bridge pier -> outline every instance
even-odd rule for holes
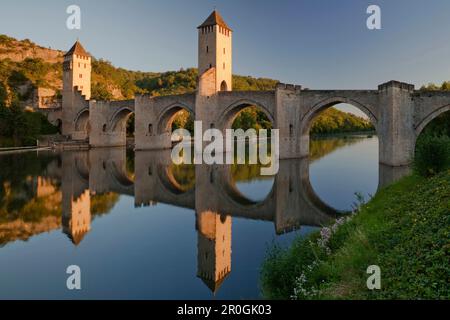
[[[308,131],[307,136],[301,132],[301,107],[300,109],[302,97],[301,94],[302,87],[295,85],[278,84],[275,93],[275,103],[274,107],[275,111],[274,118],[274,128],[279,130],[279,151],[280,159],[292,159],[306,157],[309,155],[309,133]],[[303,143],[305,141],[308,143]]]
[[[379,150],[379,160],[381,164],[392,166],[404,166],[409,165],[412,161],[414,156],[416,137],[414,130],[414,108],[412,96],[414,92],[414,86],[412,85],[395,81],[391,81],[379,86],[379,103],[380,117],[378,129],[377,131],[380,145]]]

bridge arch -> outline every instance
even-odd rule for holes
[[[450,104],[441,107],[428,114],[428,115],[423,118],[415,128],[415,131],[416,137],[420,137],[419,136],[428,124],[432,122],[435,119],[446,112],[450,112]]]
[[[187,111],[191,116],[195,117],[194,109],[190,106],[181,102],[176,102],[166,107],[161,111],[157,117],[157,134],[171,133],[172,128],[172,124],[178,113],[183,110]]]
[[[89,117],[90,113],[88,108],[83,108],[85,109],[80,110],[76,116],[74,120],[74,123],[75,131],[81,132],[80,131],[88,133],[89,129]]]
[[[131,108],[125,107],[114,112],[109,121],[109,126],[107,125],[111,131],[116,132],[121,132],[126,131],[127,123],[127,122],[129,118],[134,112]]]
[[[374,113],[375,107],[367,105],[360,102],[351,98],[341,96],[337,96],[322,100],[317,103],[303,116],[302,121],[302,136],[308,135],[313,123],[315,118],[323,111],[338,104],[344,103],[351,105],[355,107],[364,113],[370,120],[370,121],[378,132],[378,121],[377,117]]]
[[[262,111],[274,126],[274,115],[272,111],[268,107],[261,103],[251,99],[240,99],[227,106],[224,110],[220,115],[218,121],[219,127],[223,129],[228,129],[232,127],[233,122],[237,117],[245,108],[253,106],[257,107],[257,109]]]

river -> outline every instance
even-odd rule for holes
[[[310,159],[281,161],[277,177],[260,177],[258,165],[215,166],[174,166],[168,160],[168,152],[127,152],[123,149],[102,149],[87,151],[56,153],[50,151],[0,155],[0,299],[260,299],[259,270],[269,247],[274,244],[287,245],[295,238],[308,234],[344,211],[351,210],[356,200],[356,191],[368,199],[376,192],[379,184],[378,141],[377,136],[352,136],[345,138],[323,138],[312,141]],[[68,290],[66,268],[75,264],[81,269],[81,290]]]

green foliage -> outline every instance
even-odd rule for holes
[[[280,82],[276,80],[264,78],[255,78],[248,76],[238,76],[234,75],[232,80],[233,84],[233,90],[238,91],[256,91],[275,90],[276,85]]]
[[[426,126],[417,140],[414,161],[414,168],[417,173],[424,176],[431,176],[446,169],[450,166],[450,112],[445,112],[434,119]],[[434,91],[439,90],[446,91],[450,91],[450,81],[445,81],[439,86],[431,83],[421,88],[424,91]]]
[[[422,134],[441,135],[445,135],[450,137],[450,112],[445,112],[434,119],[426,126],[422,133]]]
[[[7,36],[8,35],[0,34],[0,45],[4,45],[6,46],[10,44],[15,41],[15,39]]]
[[[288,299],[295,294],[298,298],[311,299],[450,299],[450,289],[448,285],[450,247],[450,170],[429,179],[411,176],[382,190],[368,203],[362,206],[359,213],[349,221],[341,225],[332,234],[328,242],[328,250],[319,244],[323,231],[313,233],[306,237],[295,240],[289,248],[273,247],[268,253],[261,272],[262,291],[265,298]],[[382,273],[382,290],[369,291],[366,286],[367,267],[374,264],[380,266]]]
[[[144,78],[137,82],[137,86],[143,90],[155,96],[169,95],[191,93],[196,90],[198,73],[197,70],[198,69],[190,68],[186,70],[172,71],[159,74],[155,74],[149,77]]]
[[[233,123],[232,128],[235,129],[241,129],[246,130],[251,128],[256,130],[263,129],[272,129],[272,124],[264,112],[253,106],[249,106],[251,107],[244,108],[236,118]]]
[[[429,83],[428,85],[425,85],[420,88],[421,91],[446,91],[450,90],[450,81],[444,81],[440,86],[433,83]]]
[[[49,123],[45,116],[39,113],[24,111],[15,103],[10,107],[0,106],[0,146],[6,147],[19,146],[34,146],[40,134],[52,134],[56,133],[58,129]]]
[[[328,108],[317,116],[314,120],[311,128],[310,133],[314,135],[318,135],[339,133],[350,132],[357,132],[372,131],[376,129],[373,126],[370,121],[361,117],[332,108]]]
[[[8,94],[6,86],[4,83],[0,82],[0,108],[2,107],[6,107],[6,102],[8,98]]]
[[[418,138],[414,161],[414,168],[417,173],[425,177],[434,175],[450,167],[450,136],[438,136],[430,134],[423,134]]]
[[[92,99],[99,101],[106,101],[113,100],[113,96],[106,86],[106,84],[98,82],[93,82],[91,86],[91,91]]]
[[[97,100],[107,100],[128,99],[132,99],[135,94],[147,93],[143,90],[136,84],[141,80],[148,77],[152,77],[156,74],[135,71],[131,71],[115,67],[108,61],[101,59],[98,60],[93,58],[92,63],[92,99]],[[119,90],[121,96],[116,98],[112,93],[114,89]]]

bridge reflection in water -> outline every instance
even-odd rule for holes
[[[127,171],[127,154],[124,148],[112,148],[62,153],[61,178],[62,204],[62,228],[76,246],[91,229],[91,197],[112,193],[133,196],[137,207],[162,203],[194,210],[196,215],[197,243],[197,274],[214,293],[231,271],[232,217],[239,217],[273,222],[277,235],[298,229],[302,226],[321,226],[328,223],[340,213],[321,201],[311,186],[309,178],[309,159],[281,160],[278,174],[274,177],[272,189],[263,201],[253,201],[245,197],[238,189],[233,178],[233,165],[199,165],[188,167],[188,174],[179,181],[170,157],[170,150],[162,151],[142,151],[134,153],[134,176]],[[380,185],[388,184],[407,173],[407,169],[390,167],[379,165]]]

